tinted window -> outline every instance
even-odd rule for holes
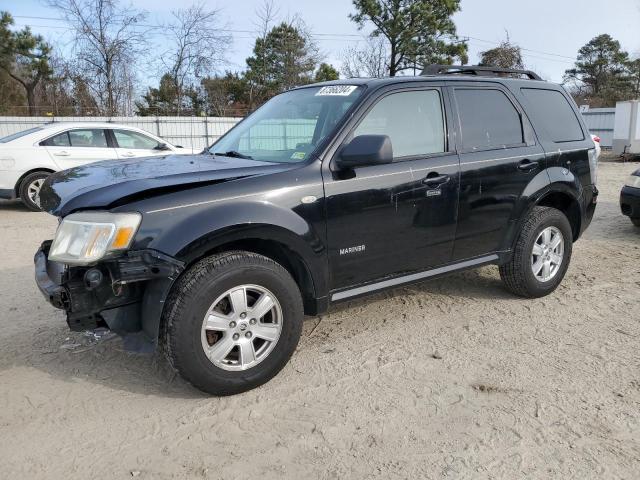
[[[455,94],[459,111],[462,134],[462,142],[465,150],[474,149],[502,148],[523,143],[523,134],[521,118],[517,110],[505,94],[499,90],[487,89],[456,89]]]
[[[546,130],[554,142],[579,141],[584,139],[584,135],[582,129],[573,109],[566,98],[561,92],[553,90],[535,89],[523,88],[521,93],[530,101],[531,115],[536,125],[543,126]]]
[[[354,136],[369,134],[386,135],[390,137],[395,158],[418,155],[441,153],[445,151],[445,144],[444,121],[440,95],[437,90],[426,90],[395,93],[382,98],[367,114],[360,124],[355,129]]]
[[[68,132],[64,132],[57,135],[45,140],[45,141],[41,142],[41,145],[52,146],[70,146],[70,144]]]
[[[68,133],[70,142],[72,147],[83,147],[104,148],[108,148],[108,146],[105,133],[103,129],[84,129],[82,130],[70,130]]]
[[[159,142],[147,136],[134,131],[118,130],[114,130],[114,134],[116,138],[118,146],[121,148],[138,149],[154,149],[159,146]]]

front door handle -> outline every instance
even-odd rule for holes
[[[135,157],[135,153],[131,152],[126,152],[121,155],[124,157]]]
[[[58,151],[60,152],[55,152],[54,155],[59,156],[69,156],[70,154],[69,152],[65,151]]]
[[[423,181],[424,184],[430,187],[437,187],[446,183],[450,181],[450,175],[440,175],[432,171]]]
[[[528,172],[538,168],[538,162],[536,161],[532,161],[528,159],[523,159],[518,166],[518,169],[522,171]]]

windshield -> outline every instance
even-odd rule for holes
[[[210,147],[209,152],[216,155],[245,158],[274,163],[296,163],[305,161],[322,140],[327,137],[362,92],[362,87],[347,85],[335,85],[320,87],[312,87],[289,91],[273,98]]]
[[[25,130],[0,138],[0,143],[7,143],[14,140],[35,132],[43,129],[43,127],[36,127]]]

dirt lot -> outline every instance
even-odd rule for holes
[[[489,267],[347,304],[321,319],[308,319],[298,351],[283,372],[268,384],[247,394],[223,399],[206,397],[175,376],[160,357],[125,354],[117,337],[93,344],[81,335],[68,333],[62,314],[43,301],[32,280],[32,255],[41,240],[52,237],[56,220],[44,214],[28,213],[15,202],[0,203],[0,227],[3,238],[0,264],[0,478],[256,478],[472,478],[640,478],[640,231],[619,213],[618,196],[623,180],[638,164],[602,164],[600,178],[601,197],[593,224],[575,248],[572,264],[562,286],[550,297],[537,300],[516,299],[502,288],[496,268]]]

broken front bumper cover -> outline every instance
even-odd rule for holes
[[[47,301],[57,308],[65,310],[69,327],[74,331],[82,331],[105,326],[118,333],[129,333],[143,330],[142,317],[142,301],[147,297],[164,299],[170,284],[184,268],[184,264],[167,255],[154,250],[144,250],[127,252],[121,256],[105,260],[91,266],[71,266],[51,261],[47,258],[52,241],[45,241],[34,256],[36,282]],[[160,294],[154,290],[158,284],[162,286]],[[148,292],[150,288],[155,291]]]

